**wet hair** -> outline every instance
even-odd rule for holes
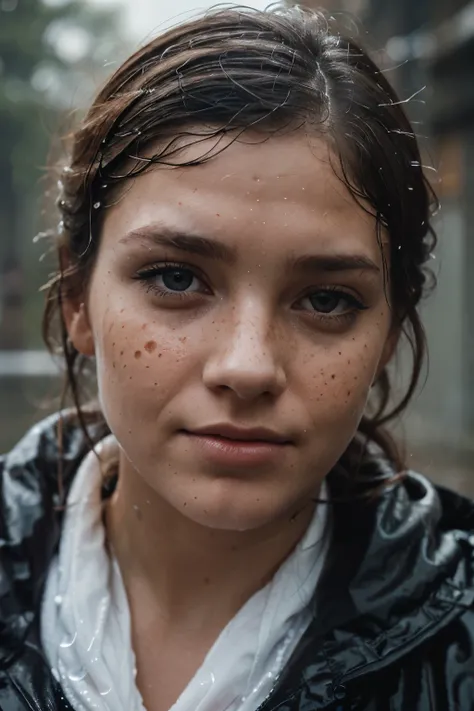
[[[265,12],[239,8],[215,10],[169,30],[142,47],[119,68],[100,91],[73,137],[68,161],[61,171],[58,204],[62,220],[54,237],[59,269],[49,284],[43,326],[44,337],[49,349],[65,358],[66,384],[83,425],[84,359],[68,339],[62,313],[62,300],[86,287],[97,255],[104,212],[131,179],[156,165],[193,166],[212,160],[232,140],[237,140],[246,132],[265,138],[302,127],[325,137],[335,157],[333,168],[358,203],[373,215],[380,248],[383,234],[389,234],[389,257],[383,261],[395,329],[407,337],[413,357],[409,384],[397,403],[393,401],[389,369],[382,370],[371,394],[370,405],[345,456],[357,458],[368,444],[375,445],[399,473],[404,467],[403,455],[384,425],[402,413],[415,392],[425,357],[425,336],[417,308],[430,283],[429,258],[436,241],[430,222],[436,201],[422,167],[417,140],[398,97],[381,70],[354,40],[340,34],[323,14],[297,8],[280,8]],[[185,144],[207,143],[199,157],[185,162],[179,149]]]

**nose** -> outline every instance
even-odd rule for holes
[[[235,309],[228,328],[220,330],[219,337],[212,345],[211,354],[205,365],[203,375],[204,384],[210,389],[216,391],[231,391],[241,400],[254,400],[264,395],[278,396],[285,390],[287,380],[285,370],[278,358],[278,340],[275,335],[271,316],[267,314],[252,301],[237,314]]]

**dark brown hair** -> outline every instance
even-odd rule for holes
[[[399,472],[403,467],[403,458],[383,425],[402,412],[415,392],[425,353],[425,338],[417,307],[428,286],[428,261],[436,240],[429,222],[435,200],[423,172],[417,141],[399,99],[381,71],[353,40],[339,34],[322,14],[295,8],[263,12],[246,9],[214,10],[200,18],[178,26],[157,37],[129,58],[105,84],[73,137],[69,161],[62,171],[58,204],[62,218],[55,240],[59,261],[58,272],[49,284],[44,321],[44,338],[49,348],[65,358],[67,384],[83,423],[81,373],[85,361],[68,340],[61,309],[61,299],[74,284],[87,285],[97,253],[102,215],[119,187],[153,165],[195,165],[211,159],[220,152],[223,136],[236,137],[249,130],[263,137],[303,125],[324,134],[338,159],[334,168],[353,196],[375,216],[378,238],[385,229],[390,239],[389,280],[394,326],[405,334],[412,348],[413,365],[408,389],[397,404],[391,403],[391,387],[388,369],[382,371],[374,388],[370,411],[362,419],[353,447],[362,440],[376,444]],[[213,136],[216,147],[190,163],[181,163],[179,151],[183,141],[196,143]],[[145,149],[151,145],[161,147],[151,159]],[[67,253],[67,269],[60,264]]]

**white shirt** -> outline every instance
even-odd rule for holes
[[[66,697],[76,711],[146,711],[135,681],[135,658],[131,643],[131,625],[128,601],[117,561],[109,556],[106,546],[106,533],[103,525],[101,492],[102,476],[99,462],[94,453],[89,453],[78,470],[69,493],[59,551],[49,570],[42,607],[41,624],[43,645],[54,675],[60,682]],[[252,596],[223,630],[208,653],[203,663],[170,710],[179,711],[254,711],[266,698],[311,620],[309,605],[321,573],[329,542],[328,505],[316,506],[312,520],[304,536],[267,585]],[[113,437],[108,437],[96,447],[98,454],[119,447]],[[323,484],[321,498],[326,499],[327,487]]]

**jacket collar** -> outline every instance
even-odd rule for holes
[[[345,697],[346,685],[365,674],[384,668],[436,634],[474,602],[474,504],[455,493],[434,486],[419,474],[409,472],[403,482],[386,490],[377,501],[334,504],[334,532],[325,570],[314,599],[313,620],[296,652],[291,664],[281,677],[269,708],[275,708],[297,690],[322,710]],[[329,482],[333,492],[338,494],[338,482],[330,475]]]

